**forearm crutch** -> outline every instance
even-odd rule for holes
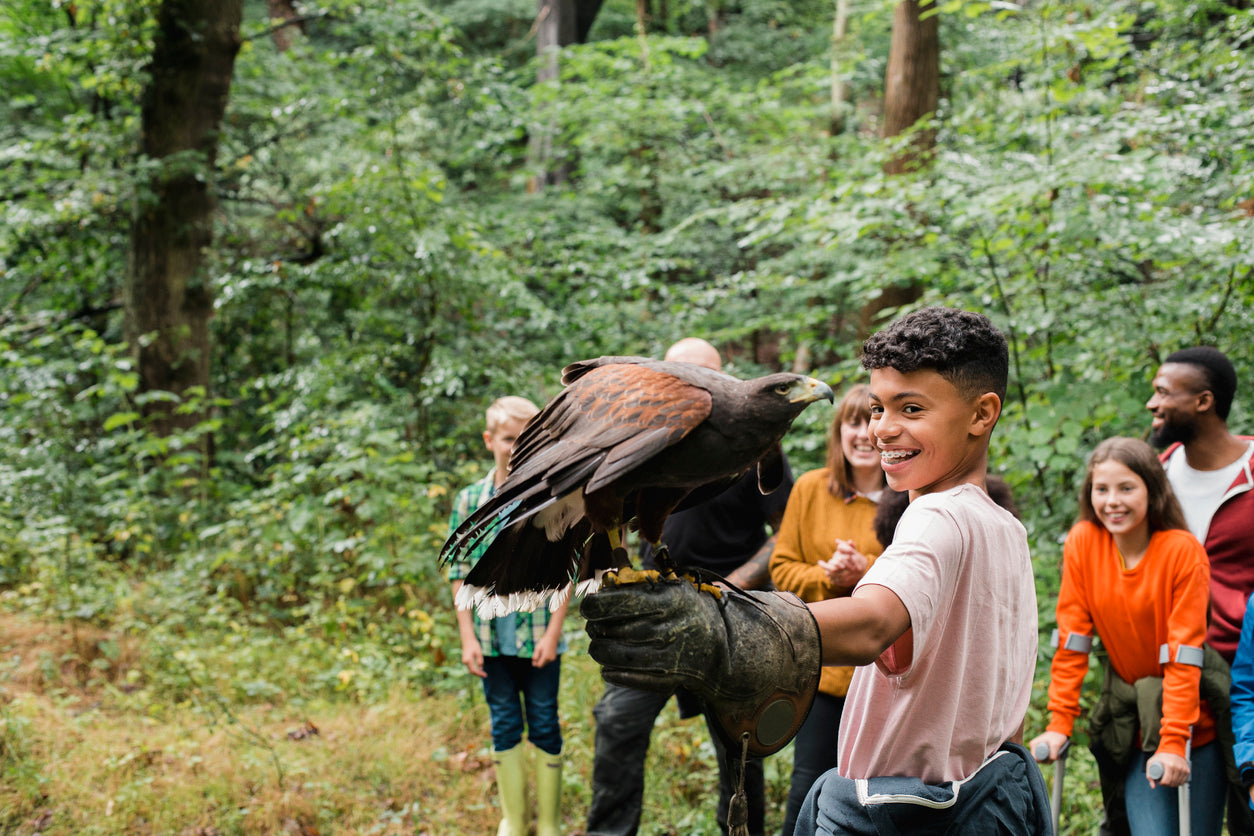
[[[1070,746],[1069,738],[1060,746],[1058,758],[1054,761],[1054,777],[1051,796],[1051,810],[1053,826],[1053,832],[1056,836],[1059,832],[1062,801],[1062,792],[1066,769],[1066,760]],[[1042,762],[1048,759],[1050,753],[1048,744],[1043,742],[1037,745],[1033,753],[1036,760]]]
[[[1178,787],[1178,830],[1179,836],[1191,836],[1191,819],[1190,796],[1191,766],[1191,727],[1190,730],[1190,739],[1186,740],[1185,759],[1190,766],[1190,775],[1183,784]],[[1147,769],[1147,775],[1151,780],[1160,781],[1165,770],[1160,762],[1154,761]]]

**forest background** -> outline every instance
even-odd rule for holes
[[[1231,427],[1254,431],[1254,10],[1242,2],[896,0],[380,0],[9,0],[0,15],[0,833],[486,833],[497,821],[483,698],[461,663],[448,589],[436,564],[452,495],[490,464],[479,437],[485,405],[501,394],[551,398],[564,363],[601,354],[659,354],[677,337],[700,334],[721,347],[735,375],[802,369],[840,388],[857,380],[859,340],[904,307],[938,302],[987,312],[1012,342],[1012,383],[990,462],[1011,483],[1034,549],[1043,647],[1029,728],[1041,726],[1060,553],[1086,452],[1107,435],[1146,435],[1151,373],[1167,351],[1204,342],[1229,352],[1242,380]],[[703,726],[666,713],[653,738],[644,833],[714,834],[714,763]],[[597,674],[575,615],[563,675],[567,829],[578,832],[586,807]],[[1091,833],[1099,802],[1090,763],[1075,753],[1062,830]],[[822,465],[827,410],[808,409],[785,441],[796,472]],[[769,826],[779,826],[791,760],[790,749],[768,761]]]

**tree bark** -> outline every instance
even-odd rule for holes
[[[843,62],[844,44],[847,35],[849,14],[852,0],[836,0],[832,37],[832,69],[830,133],[833,137],[845,131],[845,114],[848,104],[848,93],[841,67]]]
[[[939,18],[934,3],[927,0],[902,0],[895,9],[888,67],[886,73],[883,136],[887,138],[898,136],[910,130],[922,119],[935,113],[939,102],[940,76]],[[874,332],[883,311],[914,302],[921,296],[922,287],[916,280],[902,284],[885,286],[878,297],[864,304],[859,314],[859,331],[864,336]],[[903,149],[884,165],[887,174],[899,174],[926,166],[932,158],[935,146],[935,131],[929,128],[915,133],[908,147]]]
[[[642,34],[647,33],[652,17],[651,0],[636,0],[636,14],[638,31]]]
[[[142,101],[140,155],[152,165],[150,176],[137,185],[138,195],[131,229],[124,296],[125,328],[144,391],[163,390],[183,395],[196,386],[208,393],[211,345],[208,328],[213,306],[212,288],[206,268],[206,251],[211,243],[215,204],[212,181],[220,124],[226,107],[235,58],[239,48],[242,0],[165,0],[160,4],[149,82]],[[202,414],[176,414],[170,403],[158,400],[147,407],[158,432],[165,434],[196,424]]]
[[[559,62],[561,47],[585,40],[603,0],[537,0],[536,36],[538,62],[537,83],[542,84],[554,81],[559,78]],[[528,192],[535,193],[543,190],[545,186],[563,183],[569,175],[568,165],[552,165],[554,126],[539,119],[530,129],[529,146],[529,161],[538,171],[528,180]]]
[[[604,0],[575,0],[575,43],[586,43],[588,36]]]
[[[707,38],[712,40],[717,36],[721,28],[722,18],[722,10],[720,0],[707,0],[706,4],[707,22]]]
[[[940,90],[940,70],[939,16],[935,11],[935,3],[917,0],[902,0],[895,9],[888,67],[886,73],[883,136],[890,139],[911,129],[921,118],[934,114],[938,106]],[[897,155],[885,165],[886,173],[897,174],[924,165],[930,158],[935,145],[935,131],[930,129],[916,133],[910,147]]]

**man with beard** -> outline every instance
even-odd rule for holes
[[[1189,528],[1205,546],[1211,563],[1213,622],[1206,640],[1230,663],[1235,653],[1246,601],[1254,585],[1254,480],[1251,476],[1251,454],[1254,450],[1254,438],[1235,435],[1228,430],[1227,420],[1236,387],[1236,373],[1228,357],[1211,347],[1196,347],[1177,351],[1166,358],[1153,381],[1154,393],[1145,406],[1153,414],[1151,443],[1166,450],[1162,456],[1172,488],[1183,506]]]
[[[1211,621],[1206,640],[1231,664],[1236,653],[1247,601],[1254,586],[1254,476],[1251,471],[1254,437],[1233,435],[1226,424],[1238,381],[1232,363],[1223,353],[1211,347],[1193,347],[1171,353],[1160,367],[1153,381],[1154,392],[1145,407],[1153,414],[1151,443],[1165,450],[1162,456],[1169,482],[1182,505],[1189,528],[1205,547],[1211,566]],[[1254,835],[1254,823],[1247,797],[1234,793],[1228,804],[1229,834]]]

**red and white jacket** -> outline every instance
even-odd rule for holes
[[[1231,664],[1237,648],[1247,601],[1254,588],[1254,475],[1251,471],[1251,460],[1247,459],[1244,465],[1225,494],[1211,521],[1204,544],[1211,566],[1211,618],[1206,641]],[[1160,457],[1164,465],[1183,446],[1178,443],[1168,448]],[[1254,436],[1237,436],[1245,441],[1254,441]]]

